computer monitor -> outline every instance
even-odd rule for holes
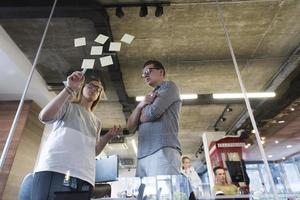
[[[239,161],[225,161],[226,163],[227,168],[232,181],[233,182],[244,182],[249,183],[249,178],[247,174],[245,164],[243,160]]]
[[[96,160],[96,172],[95,183],[103,183],[112,181],[116,181],[118,177],[119,167],[119,159],[117,155],[112,155],[114,156],[108,156],[108,157]]]

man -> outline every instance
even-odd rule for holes
[[[238,193],[238,189],[235,185],[231,184],[228,184],[227,179],[226,181],[226,176],[225,169],[222,167],[216,167],[213,169],[214,173],[216,182],[213,188],[214,193],[217,195],[235,195]]]
[[[128,119],[127,126],[130,130],[138,130],[138,148],[136,176],[141,177],[163,175],[176,175],[180,174],[180,167],[181,147],[178,139],[179,121],[179,113],[181,106],[181,102],[178,88],[172,81],[165,81],[165,70],[163,66],[159,61],[153,60],[149,60],[144,65],[142,76],[146,84],[155,89],[145,96],[144,100],[139,103]]]

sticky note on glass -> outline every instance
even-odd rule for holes
[[[134,39],[135,37],[132,35],[126,33],[126,35],[125,33],[121,39],[121,42],[128,43],[126,44],[131,44],[131,43]]]
[[[103,46],[92,46],[91,50],[90,55],[101,55],[103,51]]]
[[[100,57],[100,62],[102,67],[106,66],[114,64],[113,63],[113,61],[111,56],[106,56],[101,58]]]
[[[120,51],[121,47],[121,43],[119,42],[111,42],[109,47],[109,51]]]
[[[84,46],[86,45],[86,41],[85,37],[80,37],[82,38],[78,38],[74,39],[74,43],[75,47]]]
[[[99,34],[95,40],[95,42],[102,44],[104,44],[107,40],[109,37],[102,34]]]
[[[95,59],[83,59],[83,60],[81,68],[89,69],[93,69],[94,65]]]

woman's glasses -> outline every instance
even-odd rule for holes
[[[100,92],[103,88],[100,86],[96,85],[91,82],[87,84],[87,87],[90,89],[97,90],[95,91]]]

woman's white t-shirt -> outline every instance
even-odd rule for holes
[[[43,123],[53,123],[53,128],[46,141],[41,152],[39,161],[34,171],[36,172],[43,171],[52,171],[65,174],[69,171],[70,176],[78,178],[88,182],[94,186],[95,182],[95,152],[96,142],[100,136],[101,124],[100,122],[93,113],[86,110],[79,104],[75,103],[66,102],[60,111],[52,121],[48,121]]]

